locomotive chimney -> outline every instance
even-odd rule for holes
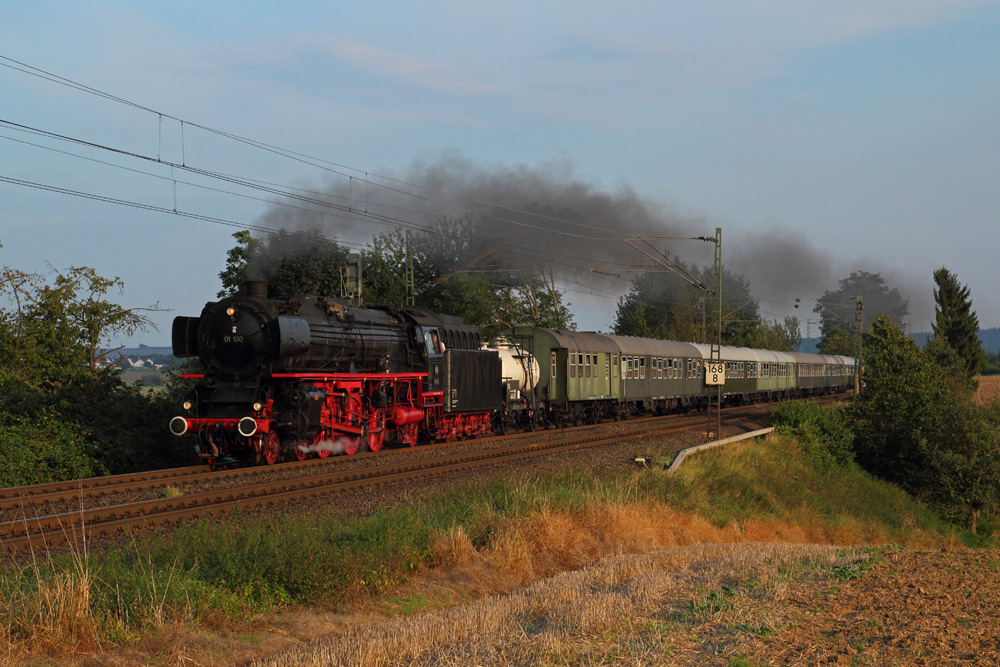
[[[262,280],[249,280],[244,283],[244,295],[251,298],[266,299],[267,297],[267,282]]]

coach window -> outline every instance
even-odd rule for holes
[[[612,359],[612,376],[616,379],[618,376],[618,372],[619,360],[618,355],[611,355]]]
[[[569,377],[575,377],[576,373],[575,371],[576,355],[575,353],[570,353],[569,358]]]
[[[583,356],[584,364],[584,377],[591,377],[591,355],[587,354]]]
[[[551,369],[550,374],[553,379],[557,377],[557,367],[556,352],[552,350],[551,355],[551,362],[550,367]]]

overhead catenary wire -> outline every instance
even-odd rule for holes
[[[134,152],[1,119],[0,123],[20,132],[67,142],[123,156],[183,170],[199,175],[266,192],[277,196],[318,206],[336,209],[349,216],[334,216],[348,219],[352,216],[366,218],[390,225],[415,229],[428,233],[443,235],[439,230],[396,217],[377,214],[373,210],[361,211],[346,204],[337,204],[318,197],[345,199],[335,195],[296,188],[290,188],[267,182],[171,162]],[[186,181],[179,181],[172,176],[168,177],[38,144],[0,135],[4,139],[147,176],[231,195],[316,213],[322,215],[322,211],[277,200],[261,198]],[[553,260],[555,256],[580,260],[584,258],[550,251],[540,255],[537,248],[526,246],[513,247],[532,256],[541,256],[553,263],[570,268],[576,266]],[[434,215],[433,213],[382,204],[376,206],[423,215]],[[477,237],[461,234],[457,235],[469,241],[484,241]],[[478,214],[484,217],[502,221],[506,219],[486,214]],[[288,191],[293,190],[318,195],[310,197]]]
[[[134,102],[0,54],[0,65],[36,77],[156,115],[159,119],[166,118],[180,123],[182,135],[182,152],[184,147],[183,132],[184,124],[241,143],[348,178],[353,176],[337,170],[342,169],[364,175],[365,183],[397,193],[473,213],[480,213],[457,205],[444,202],[372,181],[372,177],[399,185],[453,197],[515,213],[558,222],[580,228],[606,232],[615,236],[611,238],[596,237],[545,228],[515,220],[504,220],[510,224],[588,240],[619,240],[622,233],[618,230],[608,229],[489,202],[464,195],[437,190],[418,184],[387,176],[371,173],[365,170],[301,153],[198,123]],[[182,156],[182,165],[187,159]]]
[[[156,158],[7,122],[21,129],[103,150],[110,150],[130,158],[147,160],[207,177],[221,180],[306,204],[302,206],[248,195],[171,178],[175,190],[178,183],[316,213],[321,221],[326,214],[338,218],[364,217],[378,223],[420,230],[425,233],[440,234],[431,227],[389,215],[375,213],[376,209],[429,215],[433,213],[369,201],[368,186],[481,217],[550,234],[595,241],[622,241],[621,231],[498,204],[464,194],[452,193],[312,156],[195,122],[146,106],[0,54],[0,66],[5,67],[145,112],[156,115],[158,126],[158,149]],[[343,199],[331,193],[320,193],[271,184],[254,179],[235,177],[186,165],[185,125],[353,180],[362,180],[365,184],[365,207],[358,211],[350,196],[346,206],[323,199],[293,194],[295,190],[333,199]],[[162,160],[162,123],[164,118],[180,123],[182,160],[179,165]],[[35,183],[31,187],[156,211],[161,207]],[[577,266],[557,261],[553,257],[581,260],[585,258],[530,246],[510,246],[530,257],[540,257],[552,263],[580,271]],[[557,223],[577,229],[604,232],[615,236],[597,236],[546,227],[496,214],[497,210]],[[274,229],[186,211],[184,216],[271,234],[276,233]],[[485,212],[419,193],[454,199],[475,205],[491,207],[494,212]],[[489,239],[468,235],[460,235],[470,242],[489,243]],[[4,182],[23,185],[28,182],[4,177]],[[624,277],[605,274],[606,278],[628,283]],[[581,283],[561,277],[560,281],[587,287]],[[309,206],[333,209],[339,213],[313,209]],[[174,210],[163,211],[182,215],[175,203]],[[340,241],[345,245],[360,245]]]

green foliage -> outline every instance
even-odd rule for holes
[[[930,354],[922,351],[883,315],[873,322],[870,334],[866,336],[864,390],[851,404],[848,416],[856,437],[855,444],[858,462],[871,472],[898,485],[934,506],[949,516],[974,522],[980,513],[996,511],[1000,502],[1000,465],[995,454],[1000,440],[1000,407],[977,407],[970,394],[951,380]]]
[[[107,474],[107,470],[98,459],[98,448],[77,425],[62,422],[43,413],[33,419],[4,419],[0,424],[0,452],[3,452],[4,465],[0,467],[0,488],[90,477]]]
[[[763,349],[790,352],[797,352],[801,348],[802,340],[799,318],[792,316],[786,316],[782,322],[769,322],[762,320],[752,334],[746,346],[758,349]]]
[[[109,353],[103,349],[114,335],[130,335],[149,326],[149,319],[140,313],[140,309],[127,309],[106,299],[107,294],[112,288],[123,289],[122,280],[102,278],[90,267],[73,267],[57,274],[50,284],[37,274],[28,274],[5,266],[0,274],[0,294],[14,307],[0,311],[0,361],[7,372],[31,384],[51,390],[73,382],[79,375],[95,369],[98,361]]]
[[[615,334],[701,343],[702,332],[707,339],[714,337],[717,315],[711,311],[713,298],[672,274],[650,273],[634,279],[627,295],[619,301],[613,326]],[[767,322],[760,317],[758,302],[751,294],[749,281],[743,276],[723,270],[723,344],[736,346],[796,352],[801,344],[798,318],[786,317],[783,322]],[[685,271],[689,271],[704,284],[711,285],[714,279],[711,266],[692,270],[680,264]]]
[[[719,526],[747,520],[797,522],[841,539],[873,534],[899,543],[936,537],[944,542],[953,530],[898,489],[856,469],[822,466],[815,458],[802,456],[799,444],[784,438],[740,445],[695,456],[675,476],[618,466],[594,470],[569,470],[537,478],[480,482],[449,488],[411,505],[379,509],[371,516],[355,519],[318,514],[302,518],[270,513],[257,519],[235,514],[221,521],[204,521],[173,530],[170,535],[142,534],[134,546],[87,557],[83,569],[90,573],[89,609],[106,637],[122,642],[161,620],[209,618],[215,623],[241,619],[288,604],[336,605],[356,599],[360,593],[382,594],[420,568],[436,564],[435,538],[459,525],[475,546],[484,547],[507,520],[545,510],[587,513],[608,503],[625,503],[625,507],[645,507],[657,502],[706,516]],[[30,627],[31,605],[19,602],[37,599],[38,582],[55,580],[78,569],[57,558],[32,569],[0,565],[0,599],[18,600],[10,609],[18,627]],[[721,611],[739,590],[724,587],[703,602],[705,613]],[[853,577],[853,568],[842,573]]]
[[[848,468],[854,465],[853,434],[848,425],[842,408],[836,407],[822,406],[813,401],[806,402],[799,401],[793,402],[781,403],[772,410],[770,415],[772,423],[781,432],[796,438],[806,452],[816,457],[823,465],[836,465]]]
[[[162,398],[142,394],[137,388],[123,384],[117,371],[98,368],[98,361],[108,353],[103,349],[113,335],[130,335],[149,323],[139,309],[127,309],[106,299],[109,290],[124,288],[120,279],[105,279],[88,267],[75,267],[56,273],[52,280],[5,266],[0,274],[0,297],[4,297],[6,307],[0,307],[0,427],[6,464],[0,474],[0,485],[13,486],[166,466],[183,461],[167,430],[169,407]]]
[[[406,274],[412,262],[416,305],[463,318],[466,323],[483,327],[486,336],[516,324],[527,323],[556,328],[570,328],[573,324],[571,314],[561,294],[537,267],[523,267],[516,256],[505,249],[505,242],[476,240],[490,237],[484,231],[484,223],[467,218],[459,220],[442,219],[426,230],[408,236],[399,231],[374,236],[362,256],[363,298],[370,305],[403,305],[406,301]],[[282,231],[263,239],[254,239],[248,231],[233,234],[238,244],[228,252],[226,267],[219,275],[224,285],[219,297],[237,293],[246,279],[267,280],[270,297],[300,294],[341,295],[341,269],[348,253],[334,241],[326,238],[318,231],[295,233]]]
[[[862,297],[865,323],[871,321],[880,314],[885,315],[898,325],[902,324],[909,311],[909,305],[897,288],[890,288],[880,274],[858,271],[839,281],[838,290],[825,292],[813,310],[821,319],[821,341],[818,348],[822,353],[853,356],[857,354],[856,308],[858,296]]]
[[[857,356],[859,350],[858,345],[858,340],[853,332],[848,332],[844,327],[836,327],[827,331],[823,336],[817,345],[817,349],[820,353],[825,354],[848,356]]]
[[[238,294],[246,280],[265,280],[268,285],[268,295],[272,297],[305,294],[339,296],[341,292],[341,270],[349,253],[335,241],[328,238],[318,230],[295,232],[281,230],[261,240],[253,238],[247,230],[233,234],[238,244],[227,253],[226,268],[219,274],[223,284],[219,297]]]
[[[979,383],[974,376],[969,376],[966,362],[952,346],[944,338],[932,338],[927,343],[924,349],[925,353],[952,379],[957,388],[967,391],[973,391]]]
[[[257,254],[261,241],[253,237],[250,231],[242,230],[231,235],[236,241],[236,245],[227,252],[225,268],[219,275],[223,287],[216,296],[221,299],[227,296],[238,294],[242,288],[243,283],[249,280],[249,266],[253,258]]]
[[[947,365],[955,369],[968,383],[978,374],[985,364],[986,356],[978,337],[979,327],[977,315],[971,308],[971,299],[969,287],[960,285],[956,276],[943,267],[934,272],[934,280],[938,288],[934,289],[935,308],[935,321],[932,326],[939,357],[947,357],[945,347],[953,350],[958,362],[949,359]]]

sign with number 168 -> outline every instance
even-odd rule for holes
[[[725,385],[725,363],[719,362],[716,363],[710,362],[706,364],[705,381],[706,385]]]

